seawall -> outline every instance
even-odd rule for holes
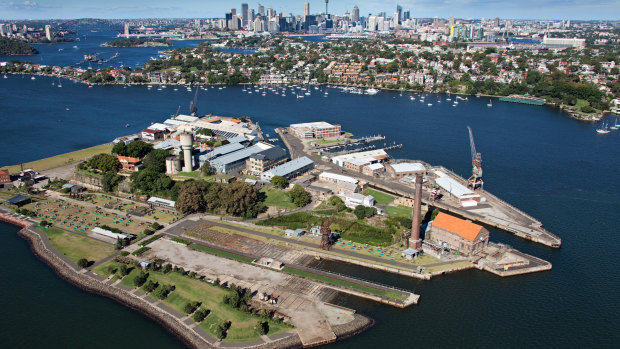
[[[179,319],[167,312],[157,307],[140,297],[121,289],[104,283],[82,272],[77,266],[68,264],[47,247],[43,240],[42,233],[31,227],[33,223],[28,221],[0,213],[0,220],[23,228],[17,232],[19,236],[28,242],[33,253],[46,264],[62,279],[85,291],[110,298],[122,305],[126,306],[143,314],[162,326],[169,332],[190,348],[217,348],[218,341],[212,344]],[[303,348],[300,338],[297,334],[282,334],[286,336],[277,336],[272,341],[260,344],[249,344],[245,346],[241,343],[229,343],[240,349],[254,348],[259,349],[276,349]],[[374,320],[356,313],[354,320],[346,324],[334,326],[334,332],[337,336],[337,341],[349,338],[366,330],[374,325]]]

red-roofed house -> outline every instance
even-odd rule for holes
[[[156,130],[147,128],[142,130],[141,133],[142,138],[146,140],[152,141],[159,140],[164,138],[164,132],[160,130]]]
[[[457,250],[464,255],[471,255],[476,253],[483,249],[488,245],[489,237],[489,231],[482,226],[444,213],[439,213],[433,221],[431,231],[427,232],[426,239],[450,248],[452,250]]]
[[[122,156],[116,156],[119,161],[121,165],[123,170],[134,171],[138,171],[140,166],[141,162],[139,158],[130,157]]]
[[[8,170],[2,169],[0,171],[0,184],[6,184],[11,183],[10,178],[10,174]]]

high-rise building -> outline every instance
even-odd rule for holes
[[[411,11],[408,10],[404,11],[403,16],[403,20],[407,20],[411,19],[410,12]]]
[[[235,8],[231,8],[230,10],[230,14],[231,12],[232,16],[236,16],[237,12],[236,14],[236,10]]]
[[[499,27],[500,23],[499,25],[499,19],[497,16],[494,20],[494,25],[495,27]]]
[[[125,23],[124,26],[124,35],[127,37],[129,37],[130,32],[130,28],[129,23]]]
[[[5,30],[5,24],[0,23],[0,36],[4,36],[6,35]]]
[[[305,2],[304,5],[304,17],[310,15],[310,6],[309,2]]]
[[[242,25],[244,27],[248,24],[249,16],[249,8],[247,3],[242,3],[241,7]]]
[[[46,39],[51,41],[52,39],[51,29],[51,25],[45,25],[45,33]]]
[[[401,24],[402,22],[402,6],[398,5],[397,6],[397,7],[394,20],[395,24]]]
[[[450,27],[454,26],[454,16],[450,16],[449,18],[449,22],[448,24]]]
[[[360,20],[359,10],[358,6],[354,6],[353,8],[352,15],[352,21],[355,22],[359,22]]]
[[[258,5],[258,12],[259,16],[264,16],[265,14],[265,9],[263,5],[259,4]]]
[[[325,15],[328,16],[329,16],[328,8],[328,4],[329,0],[325,0]]]

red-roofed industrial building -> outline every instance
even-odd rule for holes
[[[484,249],[488,245],[489,237],[489,231],[482,226],[444,213],[439,213],[433,221],[431,230],[427,232],[426,239],[434,243],[447,247],[464,255],[472,255]]]
[[[9,170],[1,169],[0,172],[0,184],[6,184],[11,183]]]
[[[140,159],[138,158],[123,156],[116,156],[119,161],[123,170],[134,171],[138,171],[140,167],[141,163]]]

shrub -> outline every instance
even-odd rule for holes
[[[150,293],[154,291],[157,288],[158,284],[158,283],[151,281],[153,280],[149,280],[144,284],[143,289],[145,292]]]
[[[122,256],[128,256],[130,253],[127,251],[121,251],[120,254]]]
[[[201,304],[200,302],[189,302],[184,305],[183,310],[184,313],[189,315],[190,314],[194,312]]]
[[[265,322],[260,322],[257,327],[257,330],[260,335],[265,335],[267,334],[269,330],[269,326],[268,322],[264,321]]]

